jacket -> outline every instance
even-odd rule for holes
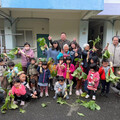
[[[99,73],[98,72],[94,72],[94,73],[90,71],[89,72],[89,73],[87,77],[88,83],[87,88],[90,90],[95,90],[96,91],[99,83],[100,77],[99,78]],[[94,82],[94,85],[91,83]]]
[[[63,85],[60,85],[58,81],[55,83],[54,89],[56,94],[57,93],[59,92],[58,89],[61,89],[61,93],[62,91],[64,93],[67,86],[65,82],[64,83]]]
[[[50,74],[50,70],[48,68],[46,71],[43,69],[42,68],[42,73],[40,73],[40,68],[39,66],[37,70],[40,74],[39,77],[38,83],[48,83],[49,82]]]
[[[68,51],[66,54],[65,52],[63,53],[60,52],[57,57],[57,61],[58,60],[62,57],[64,57],[64,58],[68,56],[70,56],[70,52]]]
[[[75,51],[71,50],[70,53],[71,59],[73,64],[75,65],[76,62],[73,60],[76,58],[81,58],[82,52],[81,46],[77,51],[78,55],[79,56],[75,56]]]
[[[74,74],[73,73],[75,70],[75,68],[73,64],[70,64],[69,72],[70,70],[69,75],[71,81],[73,78],[74,77],[70,74]],[[64,74],[63,75],[66,80],[67,68],[67,64],[63,64],[65,65]]]
[[[26,94],[26,90],[24,85],[22,83],[20,87],[22,88],[16,88],[14,85],[12,88],[12,92],[13,96],[15,94],[18,96],[25,95]]]
[[[28,67],[27,71],[27,75],[34,75],[38,74],[37,67],[37,65],[33,65],[31,63]]]
[[[108,50],[110,53],[111,54],[110,57],[109,62],[110,60],[113,64],[113,67],[120,67],[120,44],[119,44],[116,46],[115,47],[112,43],[110,46],[109,44]]]
[[[30,62],[30,58],[34,58],[32,57],[34,57],[34,53],[32,49],[31,49],[27,51],[24,49],[22,50],[25,54],[30,56],[31,57],[29,58],[28,58],[24,55],[19,51],[18,54],[21,54],[22,66],[23,67],[27,67],[27,63]]]
[[[56,67],[57,72],[57,76],[63,76],[65,69],[65,65],[64,64],[60,65],[59,62]]]
[[[50,57],[54,59],[55,64],[57,64],[57,59],[56,55],[57,57],[60,52],[59,50],[57,51],[56,49],[52,50],[52,48],[49,48],[49,50],[44,49],[46,50],[43,51],[43,55],[46,55],[47,57],[47,62]]]
[[[100,75],[100,79],[102,80],[106,80],[105,70],[104,69],[102,65],[99,69],[99,71],[98,71]],[[110,67],[109,66],[108,73],[110,71]],[[114,73],[114,68],[112,68],[112,69]]]

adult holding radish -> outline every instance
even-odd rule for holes
[[[70,53],[72,62],[75,66],[76,62],[74,61],[75,59],[76,58],[81,58],[82,53],[82,49],[81,48],[77,43],[76,41],[72,41],[70,45]]]
[[[52,48],[48,48],[50,49],[48,50],[45,49],[43,52],[43,54],[47,56],[47,62],[50,57],[53,58],[53,59],[56,65],[57,63],[57,55],[59,54],[60,50],[59,44],[58,41],[53,41],[53,43]],[[47,48],[47,45],[43,46],[46,48]]]
[[[34,58],[34,53],[32,49],[30,49],[30,45],[27,41],[24,45],[24,47],[22,51],[19,47],[18,50],[19,52],[17,53],[21,55],[22,64],[22,68],[25,73],[27,72],[27,68],[30,62],[30,59],[33,58]]]
[[[117,75],[117,71],[119,71],[120,63],[120,49],[119,38],[116,36],[115,35],[112,39],[112,44],[110,44],[110,45],[105,47],[104,50],[108,50],[109,51],[111,55],[110,56],[109,61],[113,63],[114,71],[115,75]]]

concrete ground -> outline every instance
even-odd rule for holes
[[[32,100],[25,105],[24,108],[27,111],[23,114],[18,112],[20,111],[18,110],[8,110],[6,114],[4,114],[0,113],[0,120],[119,120],[120,118],[120,97],[118,97],[111,89],[111,91],[108,98],[100,96],[98,92],[97,97],[96,103],[101,107],[101,110],[99,111],[96,110],[94,111],[89,110],[89,109],[79,105],[77,105],[73,107],[71,107],[65,104],[63,105],[56,103],[56,100],[53,100],[54,92],[52,91],[48,92],[50,93],[50,96],[48,97],[44,97],[36,100]],[[75,94],[74,93],[71,97],[70,95],[70,100],[68,100],[66,101],[70,104],[76,101],[77,98]],[[43,108],[42,108],[41,104],[43,103],[47,103],[47,107]],[[83,117],[78,115],[77,112],[83,113],[85,116]],[[80,97],[81,100],[86,100],[85,98]],[[87,101],[92,100],[87,98]],[[75,93],[75,90],[74,91]]]

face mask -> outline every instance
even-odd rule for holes
[[[29,47],[25,47],[25,51],[26,49],[27,51],[31,48]]]

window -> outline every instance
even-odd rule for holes
[[[27,42],[30,43],[31,46],[33,46],[33,42],[32,31],[30,30],[17,30],[16,33],[20,34],[21,33],[23,35],[17,35],[16,38],[16,46],[18,47],[22,47],[26,41]]]

